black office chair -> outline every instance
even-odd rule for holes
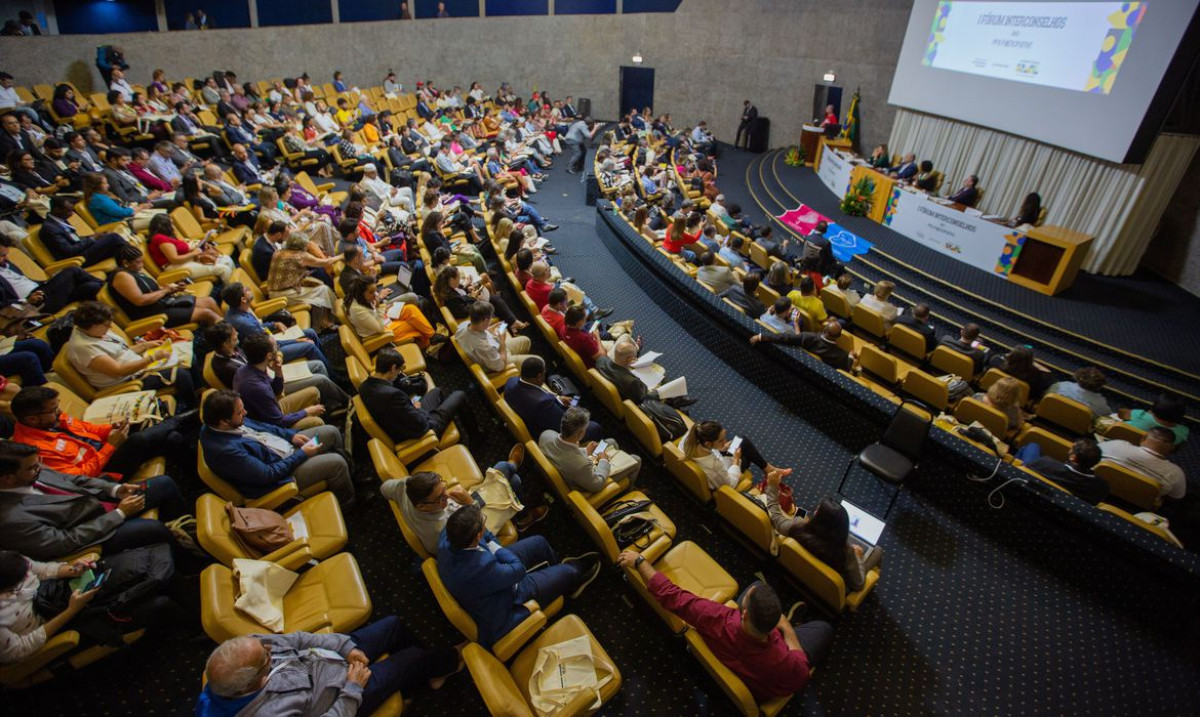
[[[852,468],[857,463],[884,482],[896,487],[884,515],[885,519],[893,506],[907,477],[917,468],[932,424],[934,414],[921,403],[909,400],[902,403],[896,410],[887,429],[879,441],[868,446],[850,460],[837,490],[840,495]],[[905,407],[910,403],[920,408],[920,412]]]

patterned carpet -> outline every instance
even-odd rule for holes
[[[836,644],[809,689],[790,703],[786,714],[1186,714],[1200,712],[1200,659],[1195,650],[1195,599],[1160,577],[1083,542],[1061,526],[1015,507],[992,511],[984,502],[984,492],[950,467],[932,463],[922,472],[920,490],[902,493],[882,539],[885,555],[882,581],[858,613],[835,618]],[[613,318],[633,318],[648,347],[661,352],[670,376],[687,375],[690,392],[701,400],[690,411],[697,418],[718,418],[732,430],[751,437],[773,461],[797,468],[791,479],[800,505],[808,505],[835,489],[848,456],[876,437],[877,428],[841,407],[816,400],[784,405],[721,360],[696,336],[703,328],[682,325],[596,236],[594,208],[585,206],[579,179],[556,170],[537,196],[539,210],[563,228],[550,236],[560,252],[555,262],[601,305],[616,308]],[[621,693],[600,712],[605,715],[731,715],[733,707],[685,650],[612,568],[563,611],[581,616],[616,662],[625,680]],[[201,637],[168,645],[141,645],[49,685],[6,697],[12,713],[181,715],[189,712],[210,642]],[[437,607],[386,505],[378,500],[347,515],[352,551],[362,567],[377,617],[396,612],[430,643],[460,639]],[[745,587],[759,573],[779,589],[786,604],[803,596],[782,575],[729,536],[716,515],[686,497],[664,470],[647,462],[639,484],[679,526],[679,540],[695,540]],[[480,715],[486,711],[467,677],[459,675],[438,692],[414,692],[410,715]],[[487,428],[470,447],[481,466],[504,457],[512,440],[472,389],[471,406]],[[562,506],[555,506],[549,519],[538,527],[564,556],[592,548]],[[438,385],[471,389],[463,367],[451,363],[430,366]],[[595,401],[583,401],[626,449],[636,443]],[[853,480],[846,490],[865,503],[878,499],[871,480]],[[550,356],[549,348],[535,336],[535,351]]]

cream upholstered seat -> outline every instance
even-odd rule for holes
[[[450,423],[439,437],[431,429],[418,438],[394,442],[389,435],[368,411],[360,395],[356,395],[351,399],[357,418],[365,431],[373,438],[390,445],[403,462],[407,464],[419,459],[432,451],[445,449],[458,444],[461,436],[454,422]]]
[[[530,440],[525,443],[526,457],[532,460],[554,489],[560,500],[564,500],[571,491],[558,470],[547,458],[536,441]],[[630,482],[628,477],[623,477],[618,480],[608,480],[602,489],[594,493],[584,494],[588,503],[594,507],[599,508],[611,502],[630,488]]]
[[[311,558],[322,560],[338,553],[348,543],[348,534],[340,507],[335,496],[327,491],[309,498],[282,514],[285,519],[297,515],[302,516],[307,532],[307,537],[297,537],[287,545],[263,556],[254,556],[246,553],[233,535],[224,500],[209,492],[199,497],[196,504],[197,538],[202,547],[223,565],[232,566],[233,559],[244,558],[264,560],[276,563],[295,571]],[[308,552],[302,551],[301,547],[308,547]],[[299,554],[304,556],[302,560],[296,558]]]

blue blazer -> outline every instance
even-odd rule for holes
[[[200,440],[206,462],[215,474],[231,484],[246,497],[258,497],[293,479],[291,474],[308,457],[298,449],[286,457],[281,457],[250,437],[214,430],[204,425],[200,432]],[[255,430],[270,433],[290,441],[297,432],[247,419],[244,425]]]
[[[437,568],[442,581],[453,596],[475,621],[479,631],[479,644],[490,650],[494,643],[514,628],[530,614],[523,604],[517,602],[517,590],[527,571],[518,555],[502,547],[494,554],[486,549],[458,550],[450,547],[444,528],[439,541]],[[481,545],[497,539],[493,534],[485,530]]]
[[[505,400],[509,405],[525,423],[529,433],[536,439],[545,430],[560,431],[561,421],[566,409],[553,394],[519,381],[515,376],[506,382],[503,394]]]

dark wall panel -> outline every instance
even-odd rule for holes
[[[447,11],[451,17],[479,17],[479,5],[478,0],[443,0]],[[415,18],[433,18],[437,16],[438,0],[415,0]],[[409,0],[410,8],[414,8],[414,0]]]
[[[681,0],[625,0],[623,4],[624,13],[663,12],[675,12],[680,4]]]
[[[392,20],[399,19],[399,0],[338,0],[340,22],[350,22]]]
[[[260,26],[275,26],[332,23],[332,9],[328,0],[257,0],[258,16]]]
[[[195,12],[197,6],[202,7],[210,19],[211,27],[217,29],[250,27],[249,3],[245,0],[231,0],[209,1],[201,3],[196,0],[164,0],[169,29],[174,30],[183,30],[185,26],[185,17],[188,12]]]
[[[489,17],[494,16],[535,15],[547,15],[549,11],[549,0],[486,0],[486,13]]]
[[[617,5],[616,0],[555,0],[555,15],[581,14],[615,14]]]
[[[157,31],[157,19],[154,0],[121,0],[117,2],[102,0],[56,0],[55,7],[60,34],[79,34]]]

